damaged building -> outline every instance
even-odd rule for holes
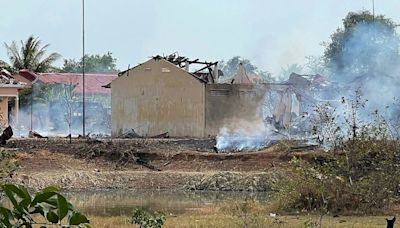
[[[17,126],[19,121],[19,92],[26,87],[26,83],[17,80],[13,77],[11,73],[4,68],[0,66],[0,127],[3,129],[9,125]]]
[[[112,90],[112,136],[117,137],[132,130],[140,136],[153,136],[168,132],[171,137],[207,137],[217,135],[222,127],[230,126],[242,120],[263,125],[268,118],[276,126],[289,127],[295,107],[297,106],[297,116],[300,112],[299,99],[290,83],[257,83],[257,78],[249,77],[242,66],[232,80],[218,83],[218,76],[222,73],[218,70],[217,62],[202,62],[198,60],[190,60],[184,57],[169,56],[165,57],[156,56],[141,64],[120,73],[118,78],[107,85]],[[266,95],[275,98],[270,104],[266,104]],[[265,111],[266,107],[271,110]]]
[[[256,90],[256,85],[224,84],[215,84],[218,75],[217,62],[201,62],[197,60],[191,61],[187,59],[179,60],[157,56],[139,65],[121,73],[110,85],[112,93],[112,135],[117,136],[132,129],[140,135],[147,136],[157,135],[166,132],[173,137],[205,137],[215,135],[219,132],[219,127],[227,123],[232,119],[251,118],[259,118],[257,108],[264,95]],[[189,71],[195,65],[200,65],[197,70]]]

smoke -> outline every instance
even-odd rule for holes
[[[348,40],[344,43],[343,50],[337,60],[331,63],[330,68],[334,79],[340,83],[344,91],[352,93],[359,88],[364,97],[369,100],[372,108],[392,103],[393,97],[398,97],[399,93],[398,87],[400,78],[399,38],[397,34],[387,26],[377,21],[372,23],[360,23],[354,27],[349,36]]]
[[[49,85],[34,85],[32,89],[32,98],[29,93],[25,98],[25,102],[22,102],[18,117],[19,123],[17,127],[21,136],[27,136],[30,130],[37,132],[44,136],[66,136],[70,134],[76,136],[82,133],[82,97],[78,94],[72,92],[74,85],[66,84],[51,84]],[[111,131],[111,110],[106,107],[110,105],[111,100],[110,96],[92,95],[86,98],[86,105],[85,109],[86,113],[86,134],[106,136],[110,135]],[[13,116],[14,124],[15,125],[16,116]]]
[[[261,122],[255,121],[251,122],[244,120],[238,120],[230,127],[225,127],[221,128],[216,140],[217,141],[216,146],[219,151],[251,151],[258,150],[267,146],[272,142],[272,133],[273,135],[272,127],[266,126]]]
[[[333,79],[337,81],[341,89],[339,96],[343,97],[348,100],[353,100],[357,99],[365,102],[359,110],[357,118],[364,123],[373,123],[373,117],[372,113],[376,112],[383,116],[389,122],[397,118],[399,107],[396,101],[400,96],[399,85],[400,87],[400,66],[399,43],[399,37],[393,29],[386,25],[378,22],[359,23],[352,29],[343,47],[341,54],[329,67]],[[349,103],[347,107],[337,109],[343,113],[349,113]],[[340,97],[335,98],[340,100]]]
[[[268,88],[261,86],[257,86],[257,93],[264,94],[264,95],[260,101],[258,107],[252,112],[255,114],[245,119],[232,119],[228,120],[224,127],[221,128],[216,138],[216,146],[218,150],[223,152],[254,151],[264,148],[270,145],[284,136],[277,133],[272,121],[270,121],[273,117],[275,107],[279,97],[277,92],[269,91],[264,91]]]
[[[400,126],[398,114],[400,110],[399,100],[400,96],[400,69],[399,38],[393,29],[379,22],[371,22],[367,23],[360,23],[351,29],[343,41],[343,45],[339,53],[330,64],[320,70],[330,76],[331,82],[328,86],[323,86],[317,89],[312,87],[310,91],[300,91],[313,99],[303,99],[301,104],[303,111],[307,110],[307,118],[300,127],[293,119],[289,131],[302,128],[298,133],[302,132],[304,137],[315,130],[316,125],[319,129],[319,135],[315,138],[326,147],[333,147],[336,139],[347,137],[351,134],[351,118],[360,123],[372,126],[377,125],[376,118],[372,113],[379,113],[381,117],[386,119],[388,123],[392,121],[397,121],[397,126]],[[272,125],[264,122],[270,118],[276,103],[276,95],[267,92],[264,104],[260,104],[263,110],[263,124],[255,124],[246,120],[237,121],[236,128],[223,127],[217,137],[217,148],[224,150],[255,150],[270,145],[273,140],[279,139]],[[248,126],[253,126],[249,130]]]

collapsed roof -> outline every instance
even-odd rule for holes
[[[162,59],[166,60],[175,65],[183,69],[189,73],[202,80],[208,83],[215,83],[218,77],[222,75],[222,71],[218,70],[218,61],[214,62],[201,61],[198,59],[191,60],[187,57],[183,56],[178,56],[180,55],[176,52],[166,56],[161,56],[159,55],[151,57],[156,60]],[[195,70],[191,72],[190,69],[193,65],[197,66],[200,68],[195,68]]]
[[[22,88],[25,87],[26,83],[15,80],[15,79],[9,71],[2,67],[0,67],[0,87],[18,87]]]

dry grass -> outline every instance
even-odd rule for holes
[[[212,228],[210,227],[227,228],[242,227],[240,219],[217,211],[214,209],[206,210],[202,209],[201,211],[192,211],[176,216],[168,216],[164,228]],[[322,227],[333,228],[344,228],[348,227],[361,228],[375,228],[385,227],[386,223],[385,216],[377,216],[355,217],[350,216],[336,217],[327,216],[322,219]],[[315,222],[320,219],[316,216],[279,216],[274,218],[267,215],[251,224],[250,227],[296,227],[303,228],[307,222]],[[101,228],[122,227],[120,228],[131,227],[136,227],[128,223],[128,217],[121,216],[107,217],[90,216],[92,227]]]

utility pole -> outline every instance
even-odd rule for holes
[[[374,0],[372,0],[372,9],[373,17],[373,21],[375,18],[375,14],[374,11],[375,13]]]
[[[31,87],[30,103],[30,131],[33,132],[33,96],[34,90],[33,85],[34,85],[32,82]]]
[[[86,136],[85,131],[85,89],[85,5],[84,0],[82,0],[82,87],[82,131],[83,137],[85,137]]]

